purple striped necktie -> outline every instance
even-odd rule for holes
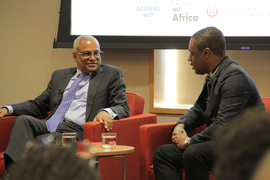
[[[81,80],[87,75],[90,75],[87,73],[81,73],[75,80],[71,86],[69,90],[61,102],[59,106],[53,115],[48,119],[46,123],[48,131],[51,132],[55,132],[59,124],[63,121],[64,117],[65,114],[70,106],[72,101],[73,101],[77,87]]]

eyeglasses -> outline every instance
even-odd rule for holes
[[[101,54],[103,54],[103,51],[96,51],[92,52],[87,52],[77,53],[81,55],[82,55],[83,59],[86,59],[84,60],[91,58],[92,56],[92,55],[97,59],[101,57]]]

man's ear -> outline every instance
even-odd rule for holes
[[[211,50],[209,48],[205,48],[204,51],[204,57],[207,58],[211,55],[210,54]]]
[[[75,62],[77,62],[77,53],[76,52],[72,52],[72,55]]]

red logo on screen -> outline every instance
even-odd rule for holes
[[[218,13],[218,9],[217,8],[213,6],[209,6],[207,9],[207,15],[212,18],[216,17]]]

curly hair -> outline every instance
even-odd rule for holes
[[[22,156],[19,160],[10,167],[9,174],[10,175],[9,180],[62,180],[70,179],[75,180],[98,180],[99,178],[98,174],[96,169],[90,167],[88,161],[77,156],[75,152],[68,148],[64,148],[56,146],[48,145],[40,145],[28,149]]]

